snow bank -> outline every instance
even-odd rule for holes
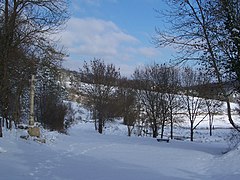
[[[239,179],[240,175],[240,167],[239,169],[240,161],[240,145],[239,147],[235,149],[230,151],[223,155],[215,157],[211,163],[210,164],[211,169],[208,171],[212,174],[212,178],[217,179],[235,180]]]

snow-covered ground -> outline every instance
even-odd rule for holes
[[[214,124],[213,137],[208,136],[208,121],[204,121],[195,131],[193,143],[188,140],[183,141],[171,140],[169,143],[165,142],[158,142],[154,139],[149,137],[136,137],[138,136],[127,137],[127,127],[116,121],[111,123],[107,123],[103,134],[101,135],[94,131],[94,124],[83,120],[89,120],[89,114],[85,109],[81,109],[81,120],[70,128],[67,135],[61,134],[54,132],[42,131],[42,136],[46,139],[46,143],[44,144],[31,140],[25,140],[19,137],[27,132],[24,130],[4,130],[4,137],[0,139],[0,180],[106,180],[172,180],[177,179],[181,180],[204,179],[202,180],[215,179],[236,180],[240,179],[240,147],[234,149],[228,152],[228,145],[226,138],[230,132],[229,125],[224,115],[217,115]],[[175,135],[189,137],[188,121],[175,128]],[[167,127],[165,134],[168,135],[169,131]],[[233,118],[240,119],[237,116]]]
[[[165,179],[163,180],[176,179],[184,180],[191,179],[217,179],[215,180],[223,179],[236,180],[240,178],[240,149],[236,149],[224,154],[227,149],[227,144],[223,141],[215,141],[200,143],[200,141],[196,142],[182,141],[172,140],[168,143],[164,142],[157,142],[156,139],[145,137],[130,137],[116,133],[124,131],[123,126],[119,125],[114,126],[114,124],[105,129],[105,134],[101,135],[93,130],[93,124],[89,123],[80,123],[73,126],[69,131],[69,135],[59,134],[55,132],[42,132],[47,140],[46,144],[42,144],[31,140],[25,140],[18,137],[24,132],[13,130],[4,132],[5,137],[0,139],[0,179],[5,180],[29,180],[33,179],[38,180],[43,180],[47,179],[52,180],[136,180],[154,180]]]

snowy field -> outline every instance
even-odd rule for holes
[[[176,179],[183,180],[206,180],[210,179],[219,180],[240,180],[240,147],[228,152],[228,143],[224,140],[230,132],[230,129],[215,129],[213,132],[213,137],[209,138],[208,131],[203,127],[207,126],[207,122],[203,123],[200,128],[196,130],[194,143],[188,140],[182,141],[172,140],[168,143],[164,142],[158,142],[154,139],[149,137],[127,137],[127,127],[116,122],[107,125],[103,135],[101,135],[94,131],[94,125],[90,123],[79,122],[79,123],[70,128],[68,135],[60,134],[53,132],[42,131],[42,135],[48,140],[43,144],[30,140],[21,139],[20,135],[25,134],[24,130],[17,130],[8,131],[4,130],[4,137],[0,139],[0,179],[3,180],[107,180],[172,180]],[[219,127],[229,127],[229,124],[224,120],[224,116],[219,116],[215,125]],[[189,129],[179,128],[177,132],[181,135],[187,136],[189,133]]]

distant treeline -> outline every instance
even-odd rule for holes
[[[155,63],[141,68],[136,68],[131,78],[121,77],[120,73],[120,69],[115,68],[114,64],[105,64],[104,60],[95,59],[88,63],[86,62],[79,72],[70,71],[64,70],[65,80],[70,82],[69,91],[80,97],[77,101],[86,106],[92,112],[92,116],[95,121],[95,129],[102,134],[105,122],[112,119],[122,117],[128,128],[128,135],[130,136],[135,126],[141,127],[140,134],[144,132],[150,132],[154,138],[161,134],[162,138],[164,134],[164,129],[166,125],[171,125],[171,137],[173,137],[173,126],[180,121],[179,114],[184,114],[190,122],[191,140],[193,140],[193,133],[196,128],[207,116],[199,121],[196,121],[198,115],[203,113],[208,114],[210,129],[212,131],[213,116],[220,111],[223,98],[220,86],[213,77],[204,72],[188,67],[177,68],[165,64],[161,65]],[[230,93],[234,93],[234,87],[232,83],[226,82],[222,85]]]

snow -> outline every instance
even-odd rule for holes
[[[6,150],[4,150],[4,149],[0,147],[0,153],[6,152]]]
[[[41,129],[42,138],[46,139],[46,143],[41,143],[37,142],[32,139],[26,140],[19,137],[26,134],[26,130],[3,130],[4,137],[0,139],[0,180],[43,180],[47,179],[54,180],[133,180],[157,180],[161,179],[168,180],[188,180],[193,179],[216,180],[220,179],[231,180],[239,179],[240,175],[240,146],[230,151],[228,144],[225,139],[231,131],[230,126],[224,114],[216,115],[214,125],[213,136],[209,137],[208,121],[204,121],[195,131],[194,136],[194,142],[173,140],[169,142],[158,142],[154,139],[150,137],[136,137],[138,136],[127,137],[127,127],[122,124],[117,120],[107,124],[103,134],[101,135],[94,131],[94,124],[89,120],[90,116],[86,109],[79,107],[81,111],[77,116],[81,116],[81,120],[70,128],[67,135]],[[181,136],[189,137],[188,120],[175,128],[175,134]],[[164,134],[169,135],[169,129],[167,128]],[[236,114],[235,119],[240,119]],[[73,104],[77,110],[77,104]]]
[[[106,130],[105,134],[101,135],[94,131],[92,123],[78,123],[71,128],[68,135],[61,134],[46,131],[42,132],[47,140],[47,144],[43,144],[30,140],[25,140],[18,137],[25,131],[21,130],[4,131],[5,137],[0,139],[0,179],[9,180],[13,179],[20,180],[34,179],[37,180],[46,179],[65,180],[69,179],[104,180],[128,180],[132,179],[145,180],[154,180],[165,179],[169,180],[178,179],[182,180],[193,179],[239,179],[240,173],[239,165],[240,161],[240,150],[236,149],[225,154],[222,153],[227,151],[227,144],[223,141],[219,142],[215,141],[202,143],[196,142],[182,141],[172,140],[168,143],[164,142],[157,142],[156,139],[145,137],[128,137],[113,132],[117,131],[121,131],[121,124],[108,129],[118,129],[110,131]]]

